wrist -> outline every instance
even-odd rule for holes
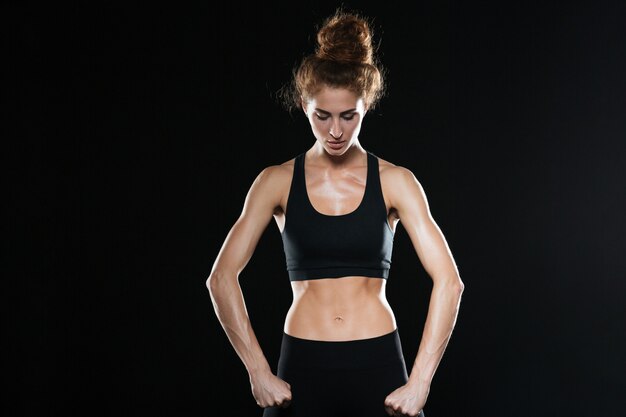
[[[430,378],[425,378],[419,374],[414,373],[409,376],[408,382],[405,384],[419,391],[429,391],[431,381]]]
[[[253,378],[257,376],[268,372],[272,373],[271,369],[268,364],[265,365],[248,368],[247,370],[250,378]]]

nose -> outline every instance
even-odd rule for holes
[[[342,132],[337,136],[336,136],[331,132],[329,132],[332,138],[333,137],[335,139],[339,139],[343,134],[343,132]]]
[[[343,134],[342,130],[341,132],[340,129],[339,124],[339,120],[335,120],[332,125],[330,130],[329,133],[334,139],[339,139]]]

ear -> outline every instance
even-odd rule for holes
[[[300,97],[300,102],[301,106],[306,116],[307,114],[307,107],[304,99],[301,95]]]

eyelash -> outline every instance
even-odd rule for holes
[[[326,116],[328,117],[321,117],[318,115],[316,115],[319,120],[326,120],[330,117]],[[351,117],[343,117],[345,121],[346,120],[352,120],[354,117],[354,115],[349,116]]]

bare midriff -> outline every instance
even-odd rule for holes
[[[371,338],[384,335],[393,332],[396,328],[396,321],[392,310],[385,297],[386,279],[358,276],[318,279],[302,281],[291,281],[294,298],[286,317],[284,328],[286,334],[303,339],[332,341],[344,341]]]

